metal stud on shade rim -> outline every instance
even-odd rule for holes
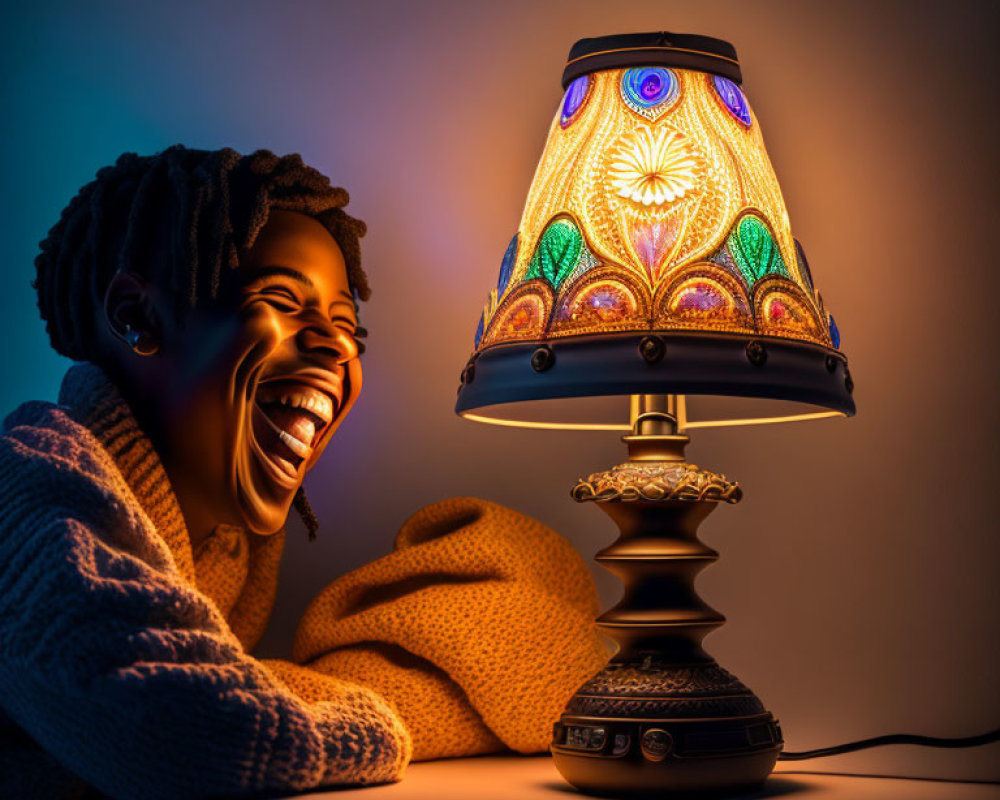
[[[516,233],[503,258],[497,288],[488,295],[471,359],[475,379],[460,386],[456,410],[464,415],[504,402],[599,395],[672,394],[785,399],[812,405],[809,416],[855,413],[846,358],[839,349],[840,333],[815,286],[802,246],[794,239],[784,202],[748,98],[740,87],[742,79],[734,47],[718,39],[662,32],[584,39],[572,48],[562,80],[566,91],[557,109]]]

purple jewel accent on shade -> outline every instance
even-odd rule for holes
[[[683,306],[700,311],[708,311],[714,308],[720,304],[720,299],[717,294],[706,287],[702,286],[698,286],[684,297]]]
[[[721,76],[714,76],[714,86],[716,91],[726,108],[734,118],[747,128],[751,127],[752,121],[749,106],[744,95],[738,86],[730,80]]]
[[[839,330],[831,313],[829,316],[829,332],[834,349],[839,349],[841,339]]]
[[[498,294],[502,295],[506,289],[510,279],[516,259],[518,247],[518,234],[515,234],[508,246],[503,257],[497,286]]]
[[[599,290],[591,294],[590,301],[591,306],[595,309],[608,308],[612,308],[616,306],[621,302],[617,292],[606,290],[603,291]]]
[[[484,319],[482,315],[481,315],[479,320],[474,339],[474,349],[478,349],[481,340],[484,332]]]
[[[668,69],[657,67],[628,69],[622,77],[622,91],[625,102],[634,109],[655,107],[665,102],[676,94],[678,83],[672,72]]]
[[[589,74],[576,79],[568,86],[565,94],[561,116],[561,125],[565,128],[573,119],[582,106],[588,94],[589,84],[590,79]]]

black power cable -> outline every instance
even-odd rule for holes
[[[799,752],[782,752],[777,760],[794,761],[837,755],[873,747],[896,744],[904,744],[944,748],[964,748],[978,746],[1000,741],[1000,728],[986,733],[972,737],[950,738],[934,737],[910,734],[897,734],[885,735],[829,747]]]

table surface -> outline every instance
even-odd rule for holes
[[[499,755],[473,758],[443,760],[411,764],[400,783],[363,788],[313,792],[296,796],[319,800],[449,800],[569,800],[587,797],[578,793],[563,780],[548,756]],[[1000,800],[1000,785],[996,784],[830,774],[788,762],[779,764],[763,789],[742,796],[754,800],[773,797],[806,798],[810,800],[866,800]]]

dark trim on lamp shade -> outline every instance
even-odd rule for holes
[[[711,37],[667,32],[649,32],[645,33],[623,34],[583,39],[576,42],[571,48],[562,77],[562,84],[564,89],[574,80],[583,75],[600,70],[642,66],[658,66],[684,68],[717,74],[740,84],[742,76],[735,48],[729,42]]]
[[[810,343],[772,337],[676,332],[639,332],[582,336],[536,342],[494,345],[473,356],[463,373],[455,411],[461,413],[491,405],[519,401],[589,396],[649,394],[717,395],[781,399],[816,405],[852,416],[855,412],[853,385],[844,355],[838,351]],[[651,361],[648,357],[650,338],[663,341],[663,357]],[[547,348],[546,369],[538,370],[532,356],[542,347]]]

